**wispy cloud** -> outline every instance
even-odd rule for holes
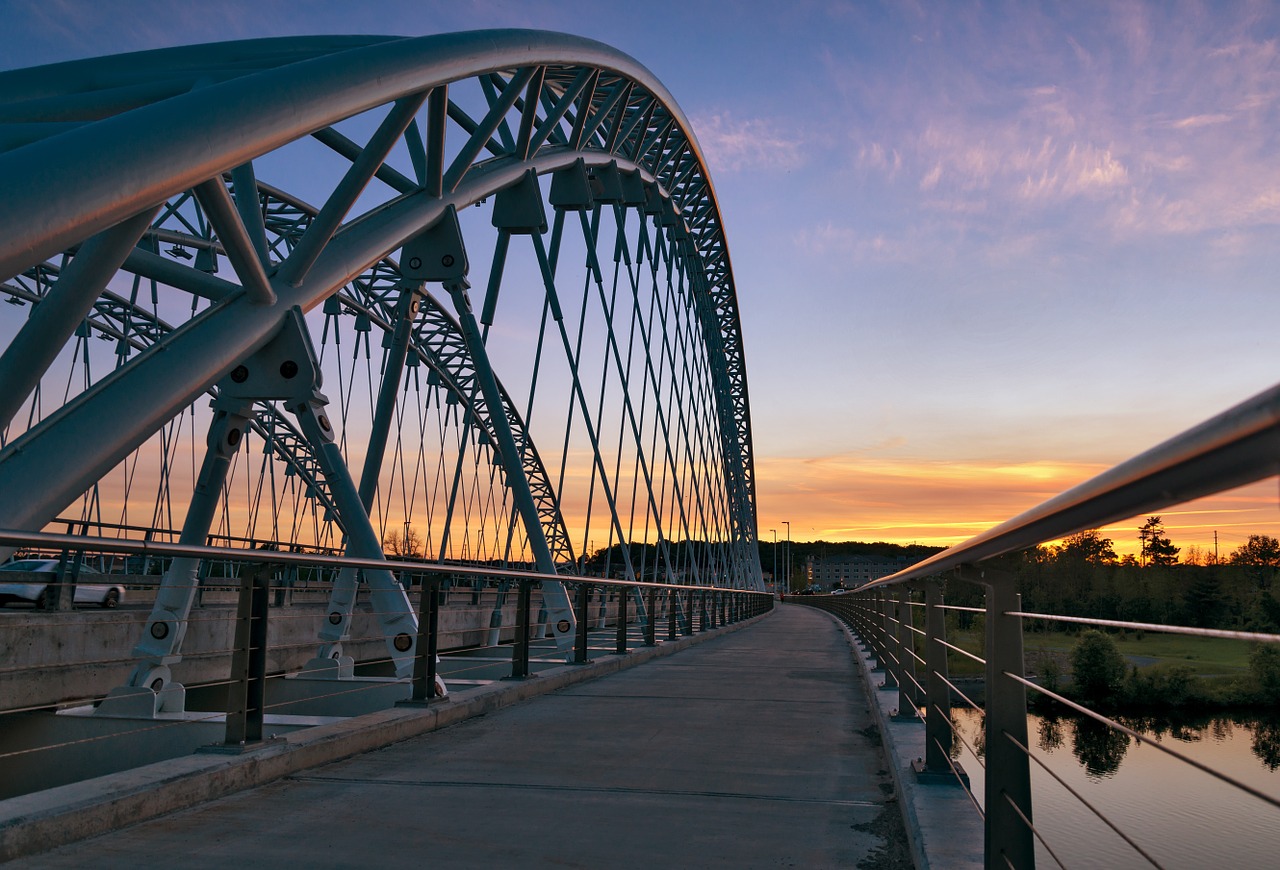
[[[902,248],[901,244],[881,233],[867,235],[852,227],[827,221],[823,223],[800,228],[793,236],[794,245],[803,253],[813,255],[838,255],[842,258],[858,260],[873,259],[895,259],[901,254]]]
[[[1029,10],[1009,16],[943,7],[901,15],[903,28],[927,36],[919,48],[898,44],[895,56],[876,55],[877,68],[859,56],[833,55],[826,59],[831,77],[862,84],[849,90],[851,159],[859,177],[878,177],[925,235],[956,230],[1002,234],[1012,224],[1053,226],[1057,240],[1074,237],[1091,246],[1202,233],[1217,235],[1280,223],[1280,164],[1274,158],[1280,126],[1280,44],[1254,14],[1191,6],[1173,19],[1152,3],[1132,2],[1098,8]],[[964,211],[955,206],[967,200],[979,204]],[[971,216],[964,225],[955,222],[963,212]]]
[[[725,111],[691,119],[694,129],[713,171],[727,173],[751,170],[785,171],[798,168],[804,164],[804,142],[793,130],[763,118],[740,119]]]

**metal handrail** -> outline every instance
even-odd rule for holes
[[[772,593],[721,586],[678,584],[572,575],[561,575],[514,568],[492,568],[469,565],[400,561],[279,551],[188,545],[153,541],[107,538],[0,528],[0,545],[39,544],[52,548],[161,557],[187,557],[288,565],[394,571],[416,574],[462,575],[506,579],[517,578],[535,582],[588,583],[593,586],[639,587],[643,588],[740,592],[772,597]]]

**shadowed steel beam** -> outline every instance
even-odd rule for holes
[[[203,298],[215,301],[240,292],[243,288],[235,283],[198,270],[189,268],[174,261],[142,249],[134,247],[122,263],[125,270],[140,276]]]
[[[39,528],[239,363],[273,337],[291,305],[308,311],[384,256],[436,222],[450,204],[460,209],[516,182],[531,167],[542,173],[569,166],[583,154],[567,152],[522,163],[491,163],[471,173],[454,196],[438,200],[421,191],[354,222],[325,248],[305,280],[298,287],[280,286],[280,304],[267,308],[251,305],[244,295],[231,298],[186,324],[102,380],[0,450],[0,492],[24,492],[25,498],[0,500],[0,527]],[[87,426],[93,429],[94,439],[82,437]],[[67,455],[77,455],[77,463],[65,462]],[[591,159],[603,163],[603,155],[589,155]]]
[[[394,40],[302,61],[270,71],[270,78],[245,76],[212,85],[85,126],[0,155],[0,178],[25,180],[6,187],[5,208],[0,221],[0,278],[11,276],[148,207],[297,139],[377,106],[480,72],[567,62],[605,68],[636,79],[672,108],[676,105],[670,94],[644,66],[621,52],[593,40],[544,32],[493,30]],[[135,178],[135,183],[122,191],[121,177]]]
[[[295,286],[300,283],[321,251],[377,171],[422,104],[425,95],[416,95],[396,102],[367,144],[360,152],[335,190],[315,217],[277,273],[277,279]]]
[[[41,304],[33,306],[30,316],[0,357],[0,429],[6,427],[75,330],[89,313],[98,297],[141,237],[157,210],[153,207],[97,235],[85,242],[60,275]]]
[[[276,301],[276,295],[271,286],[258,251],[221,178],[215,178],[198,184],[194,189],[195,194],[223,245],[226,254],[243,285],[248,299],[255,305],[270,305]],[[256,202],[256,183],[254,197]]]

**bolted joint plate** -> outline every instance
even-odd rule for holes
[[[453,205],[449,205],[439,219],[431,226],[405,243],[402,249],[399,265],[403,277],[411,281],[453,283],[464,281],[470,271],[456,210]]]
[[[290,308],[279,331],[265,346],[253,353],[219,382],[219,405],[228,409],[256,401],[273,399],[290,400],[312,395],[322,384],[322,376],[316,362],[317,358],[300,307]]]

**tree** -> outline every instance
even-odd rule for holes
[[[1177,564],[1180,548],[1173,546],[1171,540],[1166,536],[1161,516],[1153,516],[1148,518],[1145,524],[1140,528],[1139,533],[1142,549],[1143,563],[1152,566],[1168,567]]]
[[[1194,578],[1185,591],[1183,597],[1188,624],[1197,627],[1220,627],[1227,610],[1227,601],[1221,584],[1217,576],[1217,569],[1213,567],[1189,569],[1195,572]]]
[[[392,556],[403,558],[420,558],[423,554],[423,542],[419,534],[411,527],[406,525],[401,532],[388,532],[382,541],[384,552]]]
[[[1098,530],[1087,530],[1065,538],[1055,552],[1058,559],[1077,561],[1092,565],[1114,565],[1118,559],[1112,539],[1102,537]]]
[[[1087,701],[1095,702],[1108,700],[1121,688],[1126,672],[1125,662],[1111,638],[1095,629],[1084,632],[1071,654],[1073,681],[1076,691]]]
[[[1246,543],[1233,551],[1229,559],[1232,564],[1245,567],[1260,591],[1269,588],[1276,572],[1280,567],[1280,542],[1277,538],[1265,535],[1250,535]]]
[[[1280,699],[1280,648],[1273,644],[1259,644],[1250,655],[1250,673],[1264,700],[1271,704]]]

